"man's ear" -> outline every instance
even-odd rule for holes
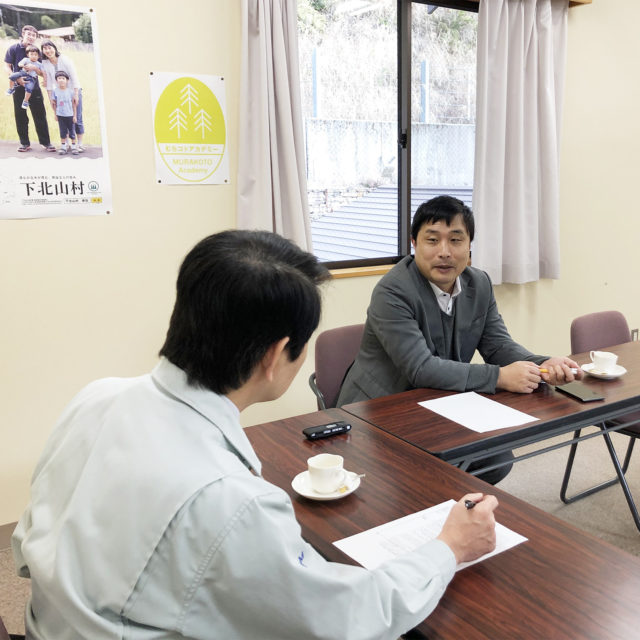
[[[261,362],[262,369],[268,382],[273,382],[278,363],[290,339],[289,337],[285,337],[270,346]]]

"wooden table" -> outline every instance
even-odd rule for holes
[[[417,637],[457,640],[556,639],[628,640],[637,636],[640,625],[640,560],[514,497],[341,410],[333,409],[248,428],[246,432],[263,464],[263,477],[289,492],[304,538],[329,560],[355,564],[331,543],[337,540],[472,491],[491,492],[500,500],[497,520],[530,540],[456,574],[436,610],[417,629]],[[367,473],[356,492],[337,501],[317,502],[298,496],[291,487],[291,479],[306,468],[306,459],[322,451],[344,455],[346,470]],[[312,442],[305,439],[300,431],[305,427],[324,423],[344,418],[353,425],[350,433]]]
[[[464,469],[472,463],[488,456],[542,441],[640,409],[640,342],[631,342],[608,349],[619,355],[618,362],[627,369],[627,374],[615,380],[601,380],[585,375],[582,381],[605,397],[603,401],[584,403],[565,394],[548,385],[542,385],[533,394],[521,394],[499,391],[495,394],[480,394],[532,416],[538,419],[519,426],[483,433],[478,433],[422,407],[416,403],[457,393],[433,389],[420,389],[343,406],[344,410],[424,450]],[[571,443],[572,439],[515,458],[522,459]],[[580,365],[591,361],[587,353],[572,356]],[[473,470],[475,475],[494,467],[484,467]],[[581,437],[582,439],[600,436],[601,431]],[[625,425],[620,424],[610,430],[618,430]]]

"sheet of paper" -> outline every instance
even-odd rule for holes
[[[417,404],[479,433],[520,425],[539,419],[509,407],[473,392],[464,392],[432,400],[421,402]]]
[[[333,542],[337,547],[367,569],[373,569],[386,561],[414,550],[437,537],[455,501],[451,500],[343,539]],[[457,571],[508,549],[527,540],[524,536],[516,533],[496,522],[496,534],[497,542],[495,550],[472,562],[462,563],[457,566]]]

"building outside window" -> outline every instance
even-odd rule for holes
[[[422,201],[444,193],[455,195],[471,205],[475,130],[475,97],[477,13],[465,9],[477,9],[477,2],[448,2],[449,7],[408,0],[298,0],[299,47],[309,200],[314,253],[331,267],[392,263],[410,251],[408,231],[412,214]]]

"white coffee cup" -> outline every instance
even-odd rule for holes
[[[614,371],[618,357],[615,353],[600,351],[590,351],[590,357],[593,363],[594,367],[593,367],[596,372],[607,373],[611,373]]]
[[[343,484],[345,475],[343,467],[343,457],[335,454],[322,453],[307,459],[308,471],[310,482],[312,489],[318,493],[324,494],[333,493]]]

